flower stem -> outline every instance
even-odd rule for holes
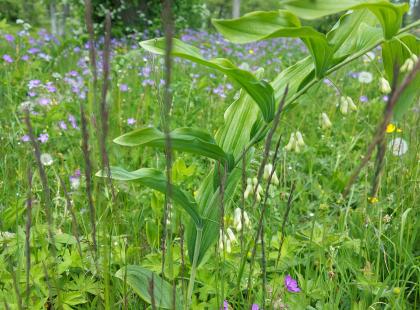
[[[194,286],[195,279],[197,267],[197,263],[199,254],[200,246],[201,248],[201,243],[203,228],[201,227],[197,227],[196,230],[197,231],[194,250],[194,255],[193,259],[191,272],[188,286],[187,301],[187,305],[186,309],[190,309],[190,307],[192,300],[192,294]]]

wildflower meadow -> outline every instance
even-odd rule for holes
[[[164,0],[160,1],[132,0],[0,0],[0,309],[212,309],[216,310],[259,309],[420,309],[420,1],[356,0]]]

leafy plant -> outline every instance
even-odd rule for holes
[[[192,153],[210,158],[215,161],[213,168],[204,179],[198,193],[196,200],[174,185],[172,199],[188,213],[191,219],[187,227],[187,238],[188,254],[192,265],[188,298],[191,298],[196,269],[205,259],[211,247],[219,238],[220,205],[223,199],[226,208],[231,202],[242,175],[241,162],[245,152],[246,166],[253,156],[253,145],[265,138],[274,118],[276,106],[286,89],[288,89],[285,107],[286,112],[297,105],[299,98],[325,77],[378,46],[383,46],[384,64],[388,77],[392,82],[394,66],[399,65],[414,54],[418,54],[420,46],[417,38],[406,32],[420,22],[401,28],[403,15],[408,11],[408,4],[395,4],[382,0],[363,1],[355,0],[340,1],[332,0],[313,1],[305,0],[283,1],[285,10],[265,12],[254,12],[237,19],[225,20],[213,20],[214,27],[227,39],[239,44],[281,37],[300,38],[308,49],[310,55],[282,71],[274,80],[269,83],[262,79],[264,71],[251,72],[237,67],[227,59],[219,58],[207,60],[202,56],[197,48],[175,39],[173,43],[172,56],[179,57],[221,72],[242,87],[239,97],[229,106],[224,115],[224,124],[218,129],[214,139],[206,133],[198,132],[194,129],[177,129],[170,133],[173,148],[178,151]],[[156,190],[166,193],[166,180],[163,174],[153,169],[144,168],[130,173],[121,168],[111,168],[111,177],[117,180],[135,180]],[[149,146],[163,148],[165,144],[164,134],[155,128],[143,128],[115,139],[116,143],[128,146]],[[309,26],[302,26],[300,19],[313,19],[346,11],[334,27],[327,33],[322,33]],[[165,54],[165,39],[159,38],[142,42],[141,46],[148,51],[161,55]],[[407,90],[396,113],[402,114],[410,105],[418,91],[414,86]],[[133,276],[145,272],[132,269]],[[97,175],[104,177],[105,173],[101,172]]]

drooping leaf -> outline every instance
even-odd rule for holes
[[[375,15],[382,27],[385,39],[389,39],[396,35],[402,24],[402,18],[409,8],[408,4],[393,4],[385,0],[372,0],[368,1],[358,0],[289,0],[285,0],[283,3],[286,9],[290,11],[299,17],[305,19],[316,19],[325,16],[349,10],[368,9]]]
[[[170,139],[171,147],[175,150],[196,154],[208,157],[216,160],[231,167],[233,163],[232,156],[224,152],[222,148],[218,146],[213,138],[207,133],[201,130],[193,128],[178,128],[170,132]],[[125,134],[115,139],[114,142],[120,145],[129,146],[147,146],[161,148],[165,148],[165,134],[156,128],[150,127],[144,127]]]
[[[258,80],[251,72],[240,69],[233,64],[229,60],[222,58],[216,58],[208,60],[204,59],[200,53],[199,49],[185,43],[177,39],[173,39],[173,44],[172,55],[186,59],[219,71],[223,73],[237,83],[253,98],[260,108],[266,122],[270,122],[274,116],[274,102],[273,91],[269,83],[263,80]],[[165,52],[165,38],[158,38],[140,42],[141,46],[146,50],[158,54],[163,55]]]
[[[155,306],[158,308],[169,309],[183,309],[183,304],[182,295],[179,290],[175,290],[175,305],[173,295],[174,293],[172,285],[153,272],[140,266],[134,265],[129,265],[122,268],[116,272],[115,276],[121,280],[126,281],[135,292],[147,303],[152,304],[152,295],[153,297]]]
[[[253,12],[236,19],[213,19],[212,22],[215,27],[224,37],[233,42],[242,44],[262,40],[280,37],[286,37],[301,38],[309,50],[314,60],[317,76],[321,77],[328,68],[333,50],[327,40],[325,35],[308,26],[301,26],[299,19],[291,13],[283,10],[278,11],[260,12]]]
[[[382,51],[383,63],[386,75],[391,84],[394,80],[394,67],[400,67],[412,53],[420,57],[420,40],[411,34],[404,34],[382,44]],[[394,119],[400,119],[420,95],[420,75],[418,72],[414,79],[401,95],[394,109]],[[406,74],[400,72],[399,75],[398,81],[400,84],[406,75]]]
[[[141,184],[163,193],[167,194],[167,182],[166,178],[162,172],[156,169],[150,168],[142,168],[138,170],[129,172],[122,168],[118,167],[110,167],[110,175],[112,179],[123,181],[135,181]],[[201,227],[202,221],[197,209],[197,204],[192,196],[184,192],[175,185],[171,184],[171,198],[183,208],[191,217],[194,223],[197,227]],[[103,171],[99,171],[95,176],[107,178],[107,173]]]

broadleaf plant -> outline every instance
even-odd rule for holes
[[[219,238],[219,230],[221,194],[221,177],[226,172],[223,195],[224,207],[228,209],[242,175],[241,163],[244,155],[247,167],[253,155],[253,146],[266,136],[275,114],[276,107],[275,102],[279,102],[286,88],[288,89],[284,113],[290,113],[291,109],[297,106],[298,99],[325,77],[382,44],[385,72],[391,81],[395,63],[401,65],[410,55],[420,53],[418,39],[406,33],[411,27],[419,26],[419,21],[401,29],[403,15],[408,9],[407,4],[393,4],[389,1],[379,0],[364,1],[358,0],[287,0],[282,2],[284,10],[265,12],[254,12],[237,19],[225,20],[213,20],[216,29],[229,40],[240,44],[279,37],[289,37],[300,38],[306,45],[310,54],[293,65],[284,69],[270,84],[263,80],[263,69],[253,72],[240,69],[224,58],[204,59],[198,49],[179,40],[173,40],[172,56],[180,57],[219,71],[238,83],[242,88],[239,98],[230,105],[225,113],[224,124],[218,130],[214,140],[197,135],[193,129],[182,129],[181,138],[176,130],[171,133],[174,149],[210,157],[216,161],[200,187],[195,202],[174,185],[176,189],[172,198],[186,210],[191,218],[187,226],[187,235],[186,239],[190,261],[192,265],[187,301],[190,302],[196,270],[207,255],[212,255],[209,250]],[[112,168],[111,177],[118,180],[136,180],[149,187],[164,192],[165,177],[157,171],[144,168],[134,172],[127,172],[120,168]],[[164,135],[158,129],[140,129],[115,139],[116,143],[129,146],[145,146],[164,147]],[[345,12],[334,27],[327,33],[321,33],[308,26],[302,26],[299,18],[314,19],[341,12]],[[159,38],[142,42],[141,46],[148,51],[160,55],[165,54],[165,39]],[[419,90],[412,88],[401,107],[406,110]],[[194,140],[194,145],[186,145],[186,141],[190,138]],[[223,169],[223,161],[228,161],[228,169]],[[154,178],[148,179],[150,173]],[[243,155],[245,149],[247,154]]]

